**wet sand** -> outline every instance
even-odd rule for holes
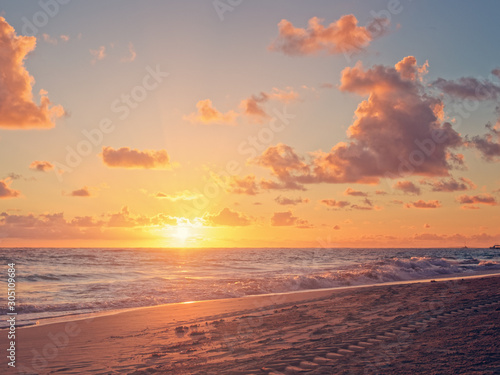
[[[94,318],[18,329],[16,371],[8,369],[5,357],[0,359],[1,373],[52,374],[293,374],[500,374],[500,280],[498,276],[393,285],[381,285],[359,288],[328,290],[159,306]],[[7,348],[6,335],[2,334],[0,341],[2,348]]]

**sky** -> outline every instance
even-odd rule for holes
[[[500,66],[498,2],[438,1],[250,1],[246,0],[174,1],[119,1],[22,0],[2,3],[0,18],[0,247],[313,247],[487,247],[500,242]]]

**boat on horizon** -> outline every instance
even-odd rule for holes
[[[490,249],[499,249],[500,251],[500,245],[497,244],[492,246],[491,245]]]

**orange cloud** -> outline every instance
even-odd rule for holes
[[[10,188],[10,185],[12,181],[10,178],[6,178],[8,179],[0,180],[0,199],[5,199],[19,197],[21,193],[18,191]]]
[[[130,42],[128,47],[129,52],[129,56],[125,57],[120,60],[122,62],[130,62],[134,61],[137,56],[137,54],[135,51],[133,44]]]
[[[432,200],[428,201],[418,200],[418,201],[406,204],[405,207],[410,208],[437,208],[441,207],[441,206],[440,202],[436,200]]]
[[[476,195],[472,196],[468,195],[462,195],[457,198],[457,201],[462,204],[480,204],[491,205],[495,205],[499,204],[497,203],[495,198],[489,194],[479,194],[481,195]]]
[[[410,181],[398,181],[397,183],[393,185],[393,189],[399,190],[405,193],[405,194],[409,194],[420,195],[421,193],[421,189],[412,182]]]
[[[177,225],[177,219],[161,213],[150,217],[131,214],[126,206],[118,213],[99,215],[105,219],[99,219],[89,216],[78,216],[72,219],[65,219],[63,212],[37,215],[32,214],[22,215],[12,215],[6,212],[0,213],[0,229],[6,238],[53,239],[110,239],[121,240],[125,238],[150,239],[154,236],[149,232],[149,228],[162,227],[166,225]],[[137,228],[133,232],[127,229],[133,227]]]
[[[273,89],[270,93],[262,92],[258,95],[253,95],[249,98],[244,100],[240,102],[240,107],[245,115],[255,118],[258,121],[262,121],[265,119],[270,117],[263,108],[263,104],[271,100],[277,100],[281,102],[288,103],[295,100],[299,99],[299,94],[289,87],[287,90],[282,90],[277,88],[273,88]]]
[[[54,169],[54,165],[51,163],[47,161],[35,161],[30,164],[29,168],[33,170],[38,171],[44,172],[49,171]]]
[[[71,196],[78,197],[87,197],[91,196],[89,189],[87,187],[83,187],[83,188],[75,190],[70,193]]]
[[[91,61],[92,64],[94,64],[98,61],[103,60],[106,56],[106,47],[104,46],[100,46],[98,49],[94,50],[91,49],[89,50],[90,54],[94,57]]]
[[[170,169],[171,165],[169,161],[169,156],[165,150],[146,150],[142,151],[135,149],[131,149],[128,147],[123,147],[116,150],[110,147],[103,147],[102,153],[100,155],[105,165],[109,167],[118,168],[131,168],[154,169]]]
[[[189,191],[190,190],[185,190],[172,195],[170,195],[160,192],[158,192],[155,196],[156,198],[165,199],[173,202],[180,201],[188,201],[197,199],[201,197],[202,197],[202,195],[198,193],[194,193]]]
[[[223,208],[218,214],[212,215],[207,215],[206,220],[209,225],[222,226],[246,226],[251,224],[251,220],[245,215],[239,212],[233,211],[228,208]]]
[[[238,114],[231,110],[225,113],[223,113],[214,108],[210,99],[200,100],[196,105],[197,113],[192,113],[187,116],[183,116],[183,119],[189,121],[193,123],[212,124],[217,124],[234,125]]]
[[[24,66],[24,61],[29,53],[35,49],[36,43],[36,37],[17,36],[15,31],[4,18],[0,16],[0,48],[2,55],[0,62],[0,88],[0,127],[11,129],[50,128],[55,125],[55,120],[65,114],[61,105],[52,105],[45,90],[39,90],[40,106],[33,101],[32,87],[35,81]]]
[[[258,184],[257,184],[255,175],[248,175],[241,178],[237,176],[233,176],[229,182],[229,186],[228,191],[232,193],[239,194],[254,195],[258,194],[260,190]]]
[[[294,27],[292,23],[284,19],[278,24],[279,34],[275,41],[268,47],[272,51],[277,51],[292,56],[309,55],[316,54],[323,50],[330,54],[335,54],[352,52],[356,52],[361,50],[369,45],[375,37],[384,33],[389,23],[385,20],[376,19],[366,27],[358,26],[358,21],[355,16],[351,14],[342,16],[339,20],[333,22],[326,27],[321,24],[322,20],[317,17],[313,17],[309,20],[307,29],[299,28]],[[382,30],[376,30],[376,24],[380,25]]]
[[[271,226],[295,226],[298,228],[312,228],[313,226],[309,224],[307,220],[301,219],[293,215],[292,211],[287,211],[283,212],[275,212],[271,218]]]

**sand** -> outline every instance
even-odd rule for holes
[[[0,359],[0,373],[52,374],[296,374],[500,374],[500,276],[489,276],[480,278],[428,281],[416,283],[317,291],[168,305],[140,309],[94,318],[18,329],[16,371],[7,368],[5,357]],[[2,348],[7,348],[6,331],[2,331],[0,341]]]

